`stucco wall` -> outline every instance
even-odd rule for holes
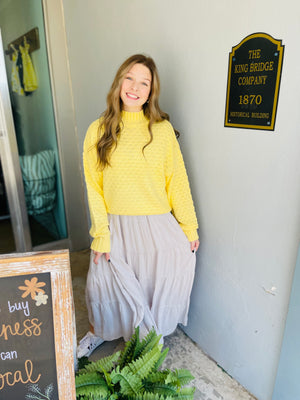
[[[272,400],[285,400],[296,399],[299,395],[300,391],[299,370],[300,346],[300,323],[299,319],[300,309],[300,248],[299,248],[291,296],[286,326],[278,370],[277,377]]]

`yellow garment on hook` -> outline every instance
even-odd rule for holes
[[[24,40],[24,47],[20,45],[19,48],[21,53],[23,66],[23,79],[24,89],[26,92],[30,92],[35,91],[38,87],[37,79],[36,76],[29,52],[29,49],[30,45],[26,42],[28,41]]]
[[[18,53],[16,49],[14,49],[14,53],[12,55],[12,67],[11,80],[12,90],[20,95],[24,96],[24,91],[21,85],[17,63]]]

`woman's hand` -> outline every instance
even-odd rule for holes
[[[110,253],[103,253],[95,251],[93,251],[94,257],[95,255],[94,259],[94,263],[97,264],[98,264],[98,262],[101,256],[104,254],[107,261],[110,262]]]
[[[195,240],[195,241],[190,242],[191,250],[192,252],[196,252],[198,249],[200,243],[199,240]]]

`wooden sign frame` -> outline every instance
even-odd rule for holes
[[[74,355],[76,347],[76,335],[74,307],[69,257],[69,250],[60,250],[58,251],[53,251],[18,254],[0,255],[0,278],[31,274],[50,272],[51,282],[53,317],[56,361],[57,381],[59,400],[76,400],[74,361]]]

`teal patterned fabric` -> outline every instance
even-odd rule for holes
[[[55,163],[55,155],[53,150],[45,150],[33,155],[28,155],[20,156],[20,162],[24,185],[26,204],[28,214],[33,215],[41,214],[51,210],[55,207],[56,193],[56,189],[55,184],[56,180]]]

